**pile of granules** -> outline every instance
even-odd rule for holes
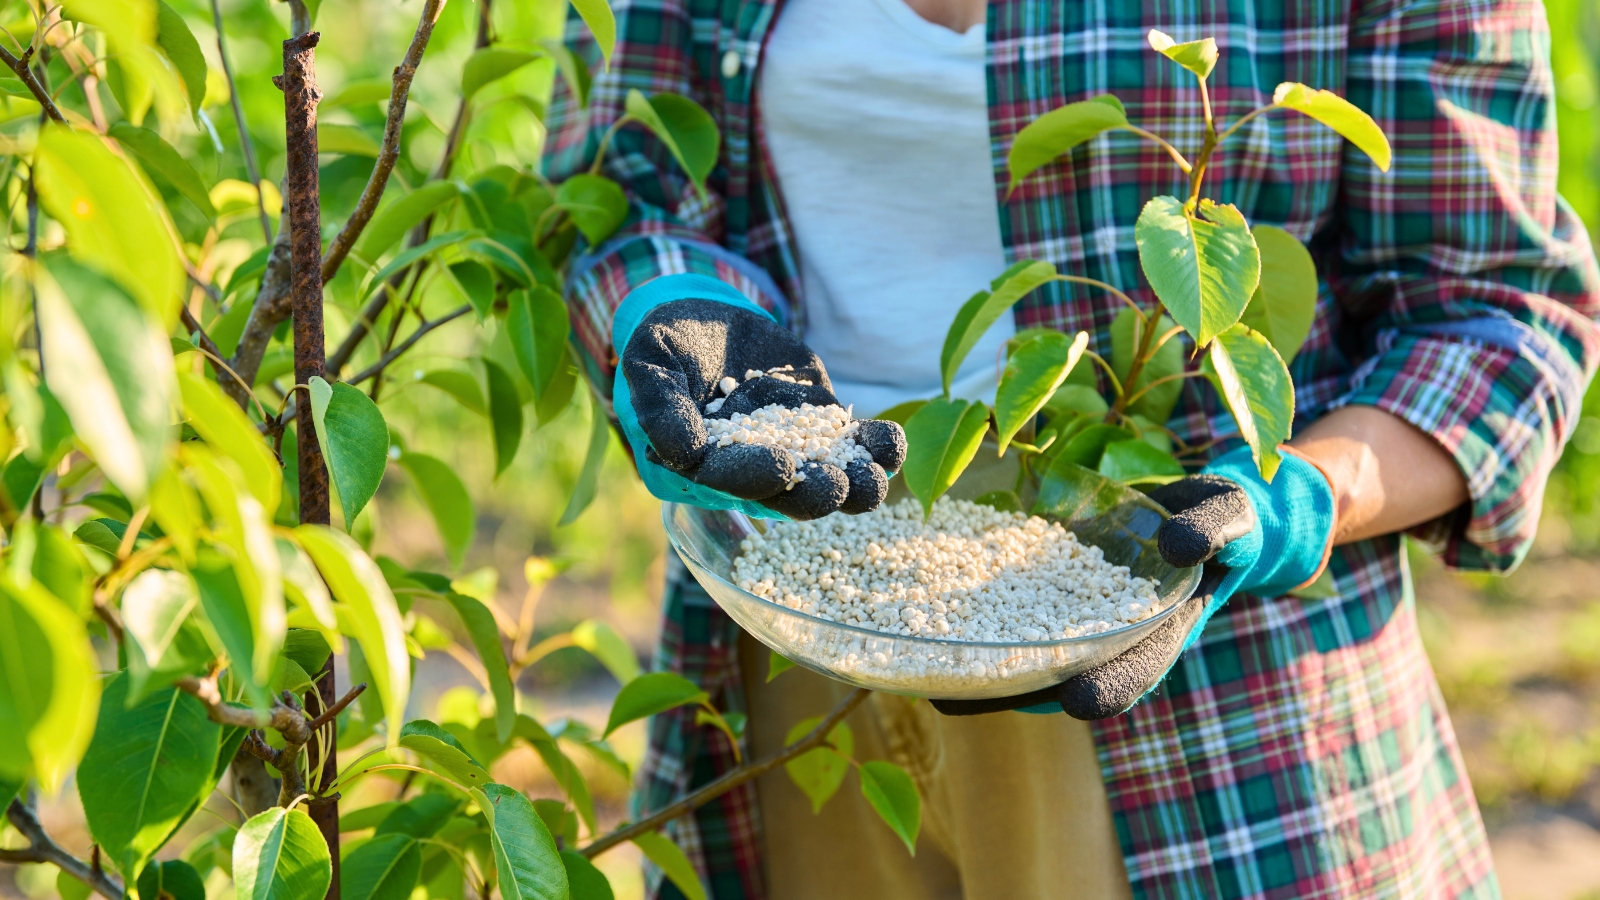
[[[744,540],[731,572],[734,584],[764,599],[816,617],[891,634],[955,641],[1004,642],[1061,640],[1121,628],[1150,618],[1160,610],[1156,584],[1106,560],[1100,548],[1080,543],[1074,534],[1046,519],[942,497],[925,523],[919,503],[910,499],[857,516],[831,516],[809,522],[778,522]]]
[[[856,460],[870,461],[872,455],[852,438],[858,426],[850,410],[837,406],[816,406],[806,403],[795,409],[773,404],[746,414],[734,414],[727,418],[706,419],[707,434],[713,446],[725,447],[735,443],[762,444],[787,450],[794,460],[797,480],[804,480],[804,474],[798,471],[806,462],[814,461],[844,468]]]

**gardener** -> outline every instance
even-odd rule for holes
[[[817,817],[781,775],[730,793],[675,826],[714,897],[1495,897],[1487,840],[1418,634],[1399,533],[1423,535],[1456,567],[1504,572],[1528,550],[1546,477],[1578,416],[1580,396],[1600,357],[1600,280],[1586,235],[1553,193],[1556,152],[1544,13],[1534,0],[1376,0],[1110,6],[1033,0],[624,0],[616,4],[619,40],[608,68],[584,45],[596,75],[587,111],[561,93],[552,113],[548,173],[556,179],[588,167],[629,90],[685,93],[713,112],[724,139],[708,197],[695,190],[662,144],[638,127],[620,130],[604,164],[634,204],[625,230],[574,265],[573,321],[594,377],[628,430],[645,481],[660,496],[717,506],[774,506],[736,478],[703,469],[693,400],[729,366],[807,368],[812,390],[867,413],[938,392],[940,341],[958,305],[1016,259],[1041,259],[1153,302],[1138,262],[1132,225],[1146,199],[1176,189],[1161,151],[1124,132],[1096,138],[1007,193],[1006,150],[1024,124],[1063,104],[1111,92],[1135,121],[1186,149],[1198,144],[1195,79],[1145,46],[1148,29],[1221,44],[1209,100],[1224,126],[1266,102],[1282,80],[1335,90],[1374,115],[1395,146],[1387,174],[1320,125],[1291,115],[1259,116],[1211,165],[1205,193],[1310,242],[1324,286],[1312,334],[1293,364],[1300,420],[1284,468],[1269,486],[1236,459],[1236,426],[1205,379],[1188,379],[1169,427],[1188,445],[1215,445],[1208,473],[1163,495],[1197,560],[1215,553],[1203,591],[1238,589],[1183,654],[1180,639],[1050,693],[1004,702],[1074,714],[943,716],[928,704],[877,694],[851,718],[859,758],[887,757],[910,768],[925,799],[923,836],[912,859],[850,789],[837,794]],[[678,567],[670,573],[660,665],[697,681],[725,708],[750,712],[747,753],[770,753],[797,719],[824,713],[846,688],[799,671],[765,683],[766,657]],[[992,392],[996,354],[1013,326],[1088,330],[1104,353],[1118,300],[1058,282],[1029,295],[969,356],[954,393]],[[679,711],[654,719],[644,804],[654,810],[734,765],[725,738]],[[791,514],[826,513],[855,491],[832,482]],[[1322,600],[1278,595],[1325,567],[1333,588]]]

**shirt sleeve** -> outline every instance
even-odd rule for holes
[[[1394,413],[1434,437],[1454,456],[1469,485],[1470,504],[1421,531],[1441,544],[1446,563],[1464,568],[1506,571],[1518,563],[1531,545],[1547,477],[1579,417],[1583,392],[1600,359],[1600,276],[1585,228],[1555,191],[1558,155],[1547,23],[1539,0],[1371,0],[1358,6],[1349,42],[1347,99],[1372,114],[1393,145],[1393,164],[1386,174],[1349,144],[1341,172],[1342,229],[1330,279],[1348,325],[1359,330],[1363,358],[1340,405],[1367,404]]]
[[[701,195],[661,141],[641,126],[629,123],[612,134],[602,173],[620,183],[629,199],[629,213],[620,230],[598,247],[582,247],[569,266],[566,289],[574,337],[592,380],[609,397],[617,361],[610,334],[614,312],[631,290],[659,276],[682,273],[704,274],[729,284],[783,322],[789,321],[787,300],[767,271],[723,246],[725,204],[721,192],[729,174],[720,160]],[[689,97],[716,116],[721,104],[707,91],[692,51],[692,27],[684,4],[670,0],[620,0],[613,4],[618,37],[611,61],[604,67],[591,33],[569,9],[566,44],[595,74],[585,109],[564,79],[559,79],[552,98],[544,154],[545,173],[555,182],[589,169],[607,133],[622,115],[628,92],[635,89],[648,96],[669,91]]]

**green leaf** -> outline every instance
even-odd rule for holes
[[[408,231],[444,204],[460,196],[460,190],[454,181],[429,181],[398,200],[383,208],[372,218],[353,250],[354,255],[371,266]]]
[[[313,677],[294,660],[280,656],[276,663],[269,685],[271,693],[276,696],[281,696],[285,691],[297,696],[302,695],[314,685]]]
[[[632,841],[652,863],[661,869],[666,876],[683,894],[689,900],[707,900],[707,893],[694,867],[680,848],[667,837],[657,832],[636,835]]]
[[[837,792],[850,768],[850,761],[854,753],[853,731],[842,720],[830,730],[826,739],[834,748],[821,747],[811,750],[785,763],[785,769],[793,782],[810,799],[814,814],[819,813],[826,801]],[[786,735],[785,746],[793,745],[809,734],[822,723],[822,716],[813,716],[795,723]]]
[[[582,467],[558,526],[562,527],[571,524],[591,505],[598,492],[599,479],[612,438],[612,427],[598,399],[590,395],[591,418],[589,439]]]
[[[523,428],[522,402],[515,383],[504,369],[487,357],[483,357],[482,362],[485,370],[489,413],[494,438],[496,466],[495,473],[497,478],[513,462],[522,436]]]
[[[234,670],[251,703],[258,708],[265,708],[270,701],[269,686],[276,658],[258,651],[259,644],[251,628],[253,619],[236,571],[228,559],[212,551],[201,556],[191,571],[198,587],[203,616],[198,619],[216,656],[226,658],[230,669]],[[260,657],[261,666],[255,664]]]
[[[1046,165],[1072,148],[1108,130],[1128,126],[1122,103],[1112,95],[1107,94],[1088,100],[1065,105],[1049,112],[1032,121],[1017,134],[1007,155],[1011,190],[1030,174]]]
[[[1141,266],[1150,284],[1174,320],[1192,334],[1201,348],[1219,333],[1238,321],[1260,279],[1260,258],[1245,219],[1233,205],[1218,205],[1207,199],[1200,200],[1199,215],[1191,215],[1177,198],[1158,196],[1145,205],[1134,228]]]
[[[1011,266],[991,284],[991,291],[975,293],[959,310],[947,333],[941,353],[940,365],[944,390],[947,394],[954,377],[970,351],[1001,315],[1026,295],[1055,276],[1055,267],[1048,262],[1022,261]]]
[[[1220,334],[1216,344],[1206,358],[1206,363],[1244,438],[1248,444],[1264,479],[1271,482],[1281,461],[1277,446],[1290,438],[1295,404],[1294,389],[1290,375],[1282,359],[1265,336],[1240,324]]]
[[[472,260],[465,260],[449,264],[448,272],[471,303],[480,322],[491,312],[495,294],[494,277],[487,267],[480,263]]]
[[[510,740],[517,713],[514,687],[497,625],[491,611],[479,600],[450,590],[445,596],[460,617],[487,673],[495,703],[495,720],[498,740],[502,743]]]
[[[217,213],[209,197],[209,190],[191,164],[155,132],[134,125],[124,120],[111,125],[108,133],[136,156],[146,169],[160,175],[199,210],[208,219],[215,220]],[[162,2],[162,9],[170,9]]]
[[[397,603],[376,563],[346,534],[325,526],[301,525],[292,534],[314,561],[334,596],[343,604],[352,635],[358,644],[369,667],[369,677],[383,708],[391,747],[396,744],[410,690],[410,663],[405,640],[405,629]]]
[[[1127,377],[1144,336],[1142,331],[1143,317],[1134,310],[1124,307],[1113,321],[1110,331],[1112,346],[1111,365],[1126,393],[1131,395],[1156,380],[1183,373],[1185,361],[1182,344],[1176,336],[1164,343],[1145,364],[1134,384],[1129,384]],[[1158,385],[1145,393],[1130,407],[1128,411],[1142,413],[1155,422],[1166,422],[1182,393],[1182,381],[1175,380]],[[1155,340],[1175,325],[1169,317],[1163,315],[1156,327]]]
[[[904,426],[908,445],[907,455],[901,474],[907,487],[922,504],[925,516],[930,515],[933,503],[952,486],[976,454],[987,429],[989,410],[984,403],[938,398],[929,402],[916,412]]]
[[[323,110],[349,106],[358,106],[377,103],[387,103],[391,97],[393,88],[392,80],[388,78],[367,78],[346,83],[329,97],[320,101],[319,108]]]
[[[318,829],[301,806],[291,811],[276,806],[251,818],[239,829],[233,843],[233,880],[237,900],[321,900],[332,880],[332,868],[329,850]]]
[[[407,900],[416,886],[421,872],[421,854],[416,841],[406,834],[391,833],[378,835],[354,848],[342,859],[340,869],[340,900]]]
[[[1213,38],[1209,38],[1178,44],[1168,34],[1152,29],[1147,36],[1150,46],[1203,79],[1207,78],[1213,70],[1219,57],[1217,44]]]
[[[10,702],[0,703],[0,747],[0,779],[19,785],[32,773],[45,793],[54,795],[79,761],[95,730],[99,694],[98,663],[81,618],[76,613],[37,585],[18,587],[0,577],[0,697]]]
[[[238,465],[252,494],[267,512],[274,512],[279,507],[282,477],[281,468],[265,440],[239,407],[223,393],[216,383],[189,372],[179,371],[177,378],[187,422],[215,452],[231,459]]]
[[[130,681],[129,694],[136,700],[144,696],[147,691],[166,687],[183,674],[199,674],[212,657],[204,637],[190,619],[200,604],[199,592],[192,578],[186,573],[149,568],[134,578],[123,592],[121,610]]]
[[[143,503],[151,481],[160,474],[172,436],[169,427],[176,390],[170,345],[160,324],[116,284],[71,260],[55,259],[48,273],[36,269],[37,316],[43,343],[48,388],[67,413],[76,436],[90,451],[105,477],[131,501]]]
[[[991,491],[978,496],[973,502],[981,505],[985,505],[1001,511],[1014,512],[1023,512],[1024,508],[1020,496],[1014,491]]]
[[[1133,433],[1125,428],[1101,424],[1093,424],[1074,434],[1056,454],[1052,467],[1057,463],[1069,462],[1092,469],[1097,468],[1106,446],[1112,442],[1134,438]]]
[[[562,862],[565,866],[572,900],[614,900],[614,893],[607,877],[586,858],[574,851],[564,849],[561,853]]]
[[[376,827],[384,821],[390,814],[404,804],[394,801],[387,801],[341,813],[339,827],[342,834]]]
[[[362,391],[344,383],[330,385],[317,375],[308,380],[316,434],[332,480],[338,494],[347,530],[353,526],[357,516],[376,492],[386,468],[390,441],[387,425],[376,404]]]
[[[1097,469],[1106,477],[1128,484],[1152,483],[1157,484],[1170,482],[1187,474],[1181,464],[1169,454],[1163,452],[1141,439],[1113,441],[1106,444]]]
[[[923,400],[915,400],[897,404],[871,418],[895,422],[903,426],[910,418],[929,401]]]
[[[567,308],[559,294],[539,284],[529,290],[513,292],[508,298],[509,305],[506,328],[517,364],[537,398],[547,393],[558,378],[560,368],[567,359],[566,345],[570,331],[570,321]]]
[[[206,900],[205,883],[193,865],[183,860],[169,860],[149,863],[139,876],[137,882],[137,889],[140,900]]]
[[[378,140],[359,126],[343,124],[318,123],[317,129],[318,152],[328,154],[340,154],[376,158],[382,150]]]
[[[87,900],[95,893],[90,887],[64,870],[57,871],[56,884],[58,900]],[[9,805],[9,797],[6,797],[4,788],[0,786],[0,797],[5,797],[5,802]],[[204,900],[203,895],[197,900]],[[181,900],[191,900],[186,897]]]
[[[20,511],[27,509],[34,495],[42,484],[46,470],[28,457],[27,453],[19,453],[6,463],[0,476],[11,510]]]
[[[82,553],[73,544],[71,539],[61,527],[40,525],[33,529],[35,544],[30,572],[52,595],[66,604],[68,608],[87,616],[92,610],[91,571]],[[13,547],[21,538],[21,524],[12,535]]]
[[[282,652],[285,658],[293,660],[305,671],[314,675],[320,671],[333,651],[324,636],[316,630],[298,628],[290,628],[286,634]]]
[[[492,780],[487,772],[467,751],[457,738],[435,723],[424,719],[416,719],[406,723],[400,733],[398,745],[417,753],[438,770],[463,787],[472,788],[491,784]]]
[[[707,694],[692,682],[678,674],[666,672],[644,674],[631,680],[622,687],[612,705],[604,735],[608,736],[623,724],[657,714],[682,705],[704,702],[708,699]]]
[[[620,185],[606,177],[581,173],[570,177],[557,188],[556,198],[592,247],[598,246],[620,228],[628,212],[628,200]]]
[[[471,544],[475,528],[474,513],[471,498],[459,477],[451,467],[436,458],[408,451],[401,454],[399,462],[411,477],[413,483],[431,512],[453,565],[459,565],[466,548]]]
[[[78,789],[90,833],[128,879],[132,879],[184,819],[193,805],[205,798],[218,754],[222,727],[209,720],[203,702],[172,687],[159,691],[132,705],[128,703],[128,677],[120,674],[106,683],[95,733],[78,771]]]
[[[616,25],[614,15],[607,0],[572,0],[572,4],[592,33],[605,61],[609,64],[616,41]]]
[[[1309,334],[1315,316],[1319,284],[1314,261],[1305,246],[1287,231],[1271,225],[1257,225],[1252,230],[1261,258],[1260,282],[1241,318],[1241,323],[1267,337],[1286,363],[1293,359]]]
[[[542,428],[548,425],[561,415],[572,403],[580,377],[578,368],[569,346],[563,360],[557,363],[555,376],[545,391],[535,399],[534,405],[538,426]]]
[[[594,656],[621,683],[625,685],[641,675],[641,670],[633,649],[621,635],[607,623],[597,619],[587,619],[573,629],[572,636],[574,643]]]
[[[453,397],[465,408],[480,415],[488,415],[483,389],[476,378],[469,373],[453,369],[436,369],[423,374],[419,381],[443,391]]]
[[[1370,157],[1381,171],[1387,172],[1391,164],[1392,150],[1387,138],[1372,117],[1332,91],[1313,89],[1298,83],[1287,82],[1278,85],[1274,93],[1274,104],[1301,112],[1330,128],[1355,145]]]
[[[648,97],[635,89],[630,89],[625,100],[626,113],[653,133],[665,146],[688,175],[703,199],[706,195],[706,180],[715,166],[719,155],[720,134],[712,117],[695,102],[686,97],[670,93],[658,93]]]
[[[915,855],[915,845],[920,828],[921,808],[920,796],[910,776],[901,768],[885,761],[872,761],[861,764],[859,771],[863,796],[884,821],[902,840],[911,854]]]
[[[1029,339],[1011,353],[997,389],[994,411],[998,437],[998,452],[1002,454],[1017,431],[1034,418],[1064,381],[1069,371],[1078,363],[1087,347],[1089,336],[1087,332],[1079,332],[1074,339],[1060,332],[1049,332]]]
[[[184,86],[192,113],[197,116],[206,94],[207,64],[199,44],[180,14],[163,0],[156,0],[157,42],[176,68]]]
[[[570,896],[565,867],[553,837],[531,803],[523,794],[501,784],[489,784],[472,790],[488,821],[499,890],[502,900],[566,900]]]
[[[555,59],[558,71],[570,90],[580,109],[587,109],[592,80],[590,71],[584,59],[578,55],[573,53],[559,40],[548,39],[541,42],[541,46]]]
[[[398,834],[421,840],[431,838],[442,829],[462,806],[462,800],[453,795],[426,793],[415,797],[408,801],[390,806],[378,821],[375,836]],[[344,822],[341,818],[341,831]]]
[[[110,151],[101,138],[85,132],[49,125],[41,129],[35,154],[34,179],[42,206],[66,229],[68,249],[74,257],[113,278],[168,330],[176,320],[184,276],[174,241],[175,229],[158,198],[154,198],[125,159]]]
[[[286,596],[299,607],[310,611],[314,624],[320,633],[309,633],[302,629],[291,629],[285,637],[285,652],[291,652],[290,640],[318,641],[320,651],[327,654],[330,644],[344,649],[338,633],[337,613],[326,586],[310,558],[300,547],[282,538],[275,538],[274,542],[278,549]],[[309,672],[321,669],[321,660],[306,666]]]
[[[463,98],[470,100],[479,90],[544,56],[541,51],[492,46],[476,50],[463,66],[461,87]]]
[[[769,660],[768,673],[766,679],[769,683],[784,672],[796,666],[795,662],[775,652],[769,652]]]

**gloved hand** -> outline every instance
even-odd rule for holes
[[[794,408],[803,404],[838,405],[820,359],[762,309],[726,284],[705,276],[681,274],[656,279],[631,292],[618,309],[613,324],[613,346],[620,348],[619,376],[614,381],[613,403],[645,484],[657,498],[713,509],[737,509],[751,516],[814,519],[839,510],[857,515],[877,507],[886,495],[889,475],[903,464],[906,448],[904,432],[896,422],[862,420],[853,438],[871,454],[871,461],[855,460],[845,468],[810,460],[798,469],[806,478],[788,487],[797,469],[789,452],[764,445],[736,443],[722,448],[708,443],[706,420],[751,412],[771,404]],[[719,386],[725,377],[739,383],[714,412],[705,412],[708,403],[723,396]],[[749,371],[777,373],[746,380]]]
[[[1149,496],[1172,514],[1156,531],[1157,549],[1168,563],[1180,567],[1204,564],[1202,579],[1194,595],[1144,639],[1114,659],[1050,688],[1011,697],[972,701],[932,701],[936,709],[948,715],[969,715],[1016,709],[1027,712],[1064,712],[1083,720],[1103,719],[1125,712],[1165,677],[1182,653],[1196,641],[1212,615],[1237,591],[1273,598],[1311,583],[1321,572],[1329,556],[1336,518],[1332,487],[1320,469],[1290,448],[1281,448],[1284,459],[1271,484],[1262,479],[1247,446],[1218,457],[1199,474],[1150,491]]]

